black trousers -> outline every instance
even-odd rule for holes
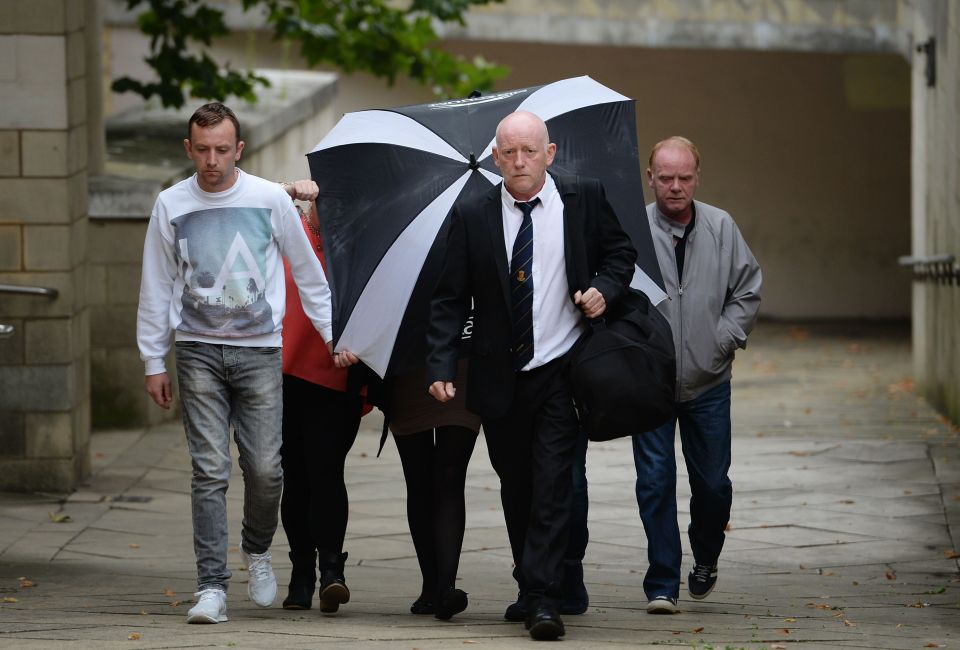
[[[338,553],[342,551],[348,516],[348,499],[344,479],[344,465],[346,457],[356,438],[362,412],[362,398],[358,395],[337,391],[288,375],[284,375],[281,462],[284,473],[284,487],[281,502],[281,518],[295,566],[301,558],[312,566],[314,552]]]
[[[519,572],[515,571],[521,591],[526,591],[533,606],[545,598],[552,600],[559,598],[563,558],[568,544],[571,501],[572,466],[578,434],[578,423],[566,371],[567,357],[564,356],[536,369],[517,373],[515,393],[510,410],[504,417],[482,420],[491,462],[501,481],[501,499],[514,560]]]

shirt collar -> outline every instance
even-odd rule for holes
[[[540,198],[541,206],[545,205],[546,200],[552,193],[557,192],[556,186],[553,177],[547,172],[544,184],[538,193],[529,199],[528,202]],[[501,197],[502,203],[511,209],[517,211],[515,204],[518,200],[513,197],[507,189],[505,183],[501,183]]]

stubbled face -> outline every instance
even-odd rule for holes
[[[542,187],[545,181],[546,169],[552,164],[556,151],[556,145],[548,142],[547,128],[540,119],[530,113],[514,113],[503,120],[498,128],[496,142],[492,152],[495,163],[502,173],[505,187],[515,199],[524,201],[533,197]]]
[[[646,169],[649,184],[654,192],[656,202],[661,212],[667,217],[681,221],[687,220],[691,214],[691,205],[699,180],[694,156],[687,148],[677,145],[666,145],[657,151],[651,168]]]
[[[235,128],[231,120],[226,119],[211,127],[201,127],[196,124],[191,125],[191,138],[183,140],[187,155],[194,163],[200,188],[207,192],[222,192],[232,187],[236,179],[235,163],[239,160],[245,143],[237,140]]]

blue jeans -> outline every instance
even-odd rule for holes
[[[676,486],[676,467],[674,446],[676,427],[679,421],[680,436],[691,489],[689,539],[696,563],[711,565],[716,563],[722,549],[732,501],[732,485],[728,475],[731,457],[730,385],[728,381],[689,401],[675,404],[677,417],[655,430],[633,436],[634,459],[637,473],[636,492],[639,510],[647,538],[649,567],[644,579],[644,589],[648,600],[660,596],[678,597],[682,554],[677,515]]]
[[[281,349],[273,347],[242,347],[194,342],[177,342],[175,353],[184,426],[193,469],[191,497],[195,549],[199,589],[212,587],[226,589],[231,573],[227,566],[228,533],[226,495],[232,464],[229,447],[231,426],[239,452],[239,462],[244,478],[242,546],[247,553],[260,554],[269,549],[277,526],[283,479],[280,457],[282,409]]]

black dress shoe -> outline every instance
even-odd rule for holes
[[[552,606],[542,605],[531,612],[525,621],[525,626],[529,631],[531,638],[538,640],[551,641],[565,635],[564,625],[558,613]]]
[[[504,614],[504,619],[513,622],[521,622],[525,621],[527,617],[526,595],[522,590],[518,595],[517,601],[508,606]]]
[[[462,590],[455,588],[450,588],[440,597],[435,609],[435,617],[440,620],[448,620],[457,614],[463,611],[467,608],[468,602],[467,593]]]
[[[432,597],[421,594],[414,603],[410,606],[410,613],[417,615],[433,615],[435,612],[435,605]]]

